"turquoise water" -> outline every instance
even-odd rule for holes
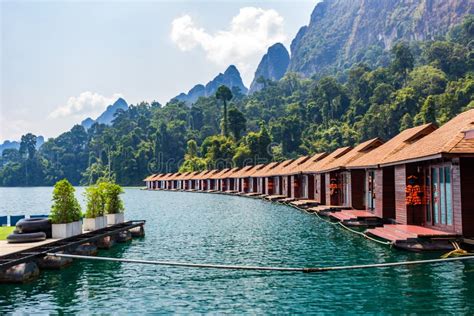
[[[24,285],[0,285],[0,313],[12,312],[25,313],[137,313],[141,312],[182,313],[331,313],[335,312],[358,313],[441,313],[474,314],[474,262],[456,262],[437,265],[402,267],[372,270],[315,274],[267,272],[231,271],[165,267],[120,263],[76,261],[71,267],[60,271],[43,272],[37,281]],[[313,216],[288,207],[248,198],[208,194],[172,192],[151,192],[127,188],[124,196],[127,219],[146,219],[146,237],[100,252],[101,256],[158,260],[172,260],[204,263],[288,266],[326,266],[398,261],[436,257],[440,254],[417,254],[398,251],[369,241],[321,221]],[[50,204],[51,188],[0,188],[0,214],[46,213]]]

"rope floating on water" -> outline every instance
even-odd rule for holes
[[[372,264],[326,267],[281,267],[259,266],[226,265],[216,264],[203,264],[168,261],[160,261],[133,259],[102,257],[87,256],[67,254],[51,253],[46,254],[50,256],[78,259],[132,263],[177,267],[202,268],[232,270],[272,271],[289,272],[298,272],[309,273],[334,271],[362,269],[379,268],[425,264],[433,264],[447,262],[470,260],[474,260],[474,256],[470,256],[449,258],[432,259],[409,261]]]

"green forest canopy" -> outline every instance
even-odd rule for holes
[[[351,145],[375,137],[389,139],[402,130],[423,123],[432,122],[441,125],[459,113],[474,106],[474,45],[474,17],[469,15],[462,25],[455,27],[443,40],[396,44],[390,51],[390,58],[381,66],[374,68],[367,64],[359,63],[344,71],[317,80],[290,73],[277,82],[263,80],[264,88],[248,97],[234,90],[230,95],[201,98],[190,107],[181,102],[170,102],[165,107],[156,102],[133,105],[126,111],[119,111],[111,126],[96,124],[86,131],[80,124],[56,138],[50,139],[36,151],[36,136],[28,133],[22,137],[20,149],[4,149],[0,163],[0,186],[25,186],[52,185],[57,181],[66,177],[73,185],[94,183],[98,178],[112,176],[120,185],[141,185],[144,177],[152,173],[201,170],[275,161],[318,152],[331,151],[338,147]],[[227,108],[227,122],[222,122],[224,101]],[[384,53],[380,52],[380,60],[386,60]]]

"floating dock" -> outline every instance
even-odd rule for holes
[[[2,248],[0,254],[0,283],[19,283],[28,281],[32,278],[24,270],[38,270],[37,264],[47,266],[44,261],[48,253],[81,253],[85,252],[96,253],[97,248],[109,248],[116,242],[124,242],[129,240],[133,237],[137,237],[144,236],[144,220],[138,220],[136,221],[129,221],[104,228],[88,232],[63,239],[48,239],[41,242],[18,244],[2,244]],[[54,269],[61,267],[60,263],[55,262],[49,266]],[[32,275],[32,277],[38,276],[39,270]],[[20,267],[25,264],[28,268]]]
[[[449,233],[434,229],[413,225],[389,224],[384,226],[366,230],[367,234],[389,241],[396,247],[402,249],[415,251],[428,250],[452,250],[453,246],[452,243],[456,241],[460,236],[453,233]]]

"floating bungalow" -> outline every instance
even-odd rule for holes
[[[386,240],[401,248],[412,250],[452,249],[452,242],[474,237],[474,110],[468,110],[438,128],[435,124],[426,124],[407,129],[385,142],[377,137],[352,147],[341,147],[330,153],[320,153],[288,160],[239,168],[170,174],[154,174],[144,179],[147,189],[213,191],[264,197],[269,200],[287,202],[299,207],[309,206],[308,211],[318,212],[344,224],[366,229],[366,233],[378,238]]]

